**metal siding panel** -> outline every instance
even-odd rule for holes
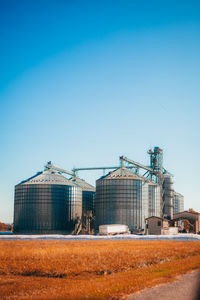
[[[136,229],[139,230],[144,228],[144,223],[142,210],[143,208],[143,202],[145,202],[144,208],[148,207],[147,206],[147,190],[146,185],[142,194],[142,180],[134,179],[99,179],[96,183],[95,210],[96,229],[98,229],[99,225],[110,224],[124,224],[128,226],[132,230]]]
[[[77,217],[81,218],[82,214],[82,191],[79,187],[66,185],[46,184],[28,184],[24,185],[17,185],[15,188],[14,219],[14,231],[17,233],[56,233],[65,232],[69,230],[73,230],[74,223]]]

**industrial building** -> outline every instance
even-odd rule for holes
[[[175,214],[174,215],[172,219],[173,224],[174,224],[178,225],[179,229],[180,232],[193,233],[200,233],[200,213],[196,212],[191,209],[187,210],[189,211],[182,211]]]
[[[153,147],[155,149],[147,151],[150,157],[150,166],[145,166],[126,157],[120,156],[120,166],[74,168],[71,172],[57,167],[50,162],[46,163],[45,170],[15,186],[14,223],[14,232],[19,233],[70,233],[77,234],[81,232],[87,233],[91,233],[91,228],[95,227],[97,232],[100,225],[123,224],[127,226],[131,232],[141,232],[145,230],[145,219],[152,217],[164,218],[170,220],[173,218],[173,214],[179,212],[184,209],[184,199],[182,195],[174,191],[173,186],[173,177],[163,166],[163,150],[158,147]],[[89,171],[95,170],[112,171],[96,180],[96,189],[82,179],[78,178],[78,171]],[[67,179],[62,174],[63,173],[71,177]]]

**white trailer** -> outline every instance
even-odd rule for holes
[[[126,234],[130,233],[129,229],[127,225],[117,224],[113,224],[109,225],[100,225],[99,228],[99,234],[102,235],[111,235],[122,234]]]

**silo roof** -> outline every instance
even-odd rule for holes
[[[95,187],[91,185],[82,179],[81,179],[77,177],[74,177],[70,178],[70,180],[71,181],[77,185],[82,188],[83,191],[90,191],[95,192]]]
[[[182,194],[175,191],[174,190],[174,195],[179,196],[185,197],[182,195]]]
[[[128,169],[124,167],[120,167],[104,176],[103,176],[99,179],[132,179],[143,180],[147,180],[143,177],[138,175],[133,173],[133,172]]]
[[[51,184],[60,185],[64,185],[77,186],[73,182],[69,180],[60,174],[53,170],[49,169],[42,172],[39,172],[35,175],[19,183],[19,185],[34,184]]]

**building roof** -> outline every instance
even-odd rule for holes
[[[82,179],[81,179],[77,177],[74,177],[70,178],[70,180],[71,181],[77,185],[82,188],[83,191],[90,191],[95,192],[95,187],[91,185]]]
[[[197,212],[192,210],[188,210],[186,211],[180,212],[173,215],[180,214],[187,213],[191,214],[200,215],[200,213]]]
[[[153,219],[155,219],[168,220],[166,219],[161,218],[163,217],[152,216],[145,219],[146,220],[155,218]]]
[[[184,212],[180,212],[173,215],[173,220],[184,219],[189,219],[198,220],[196,219],[200,218],[200,213],[193,211],[182,211]]]
[[[33,176],[19,183],[18,185],[35,184],[48,184],[65,185],[76,186],[76,184],[66,178],[62,175],[53,170],[49,170],[51,169],[40,172],[39,172]]]

